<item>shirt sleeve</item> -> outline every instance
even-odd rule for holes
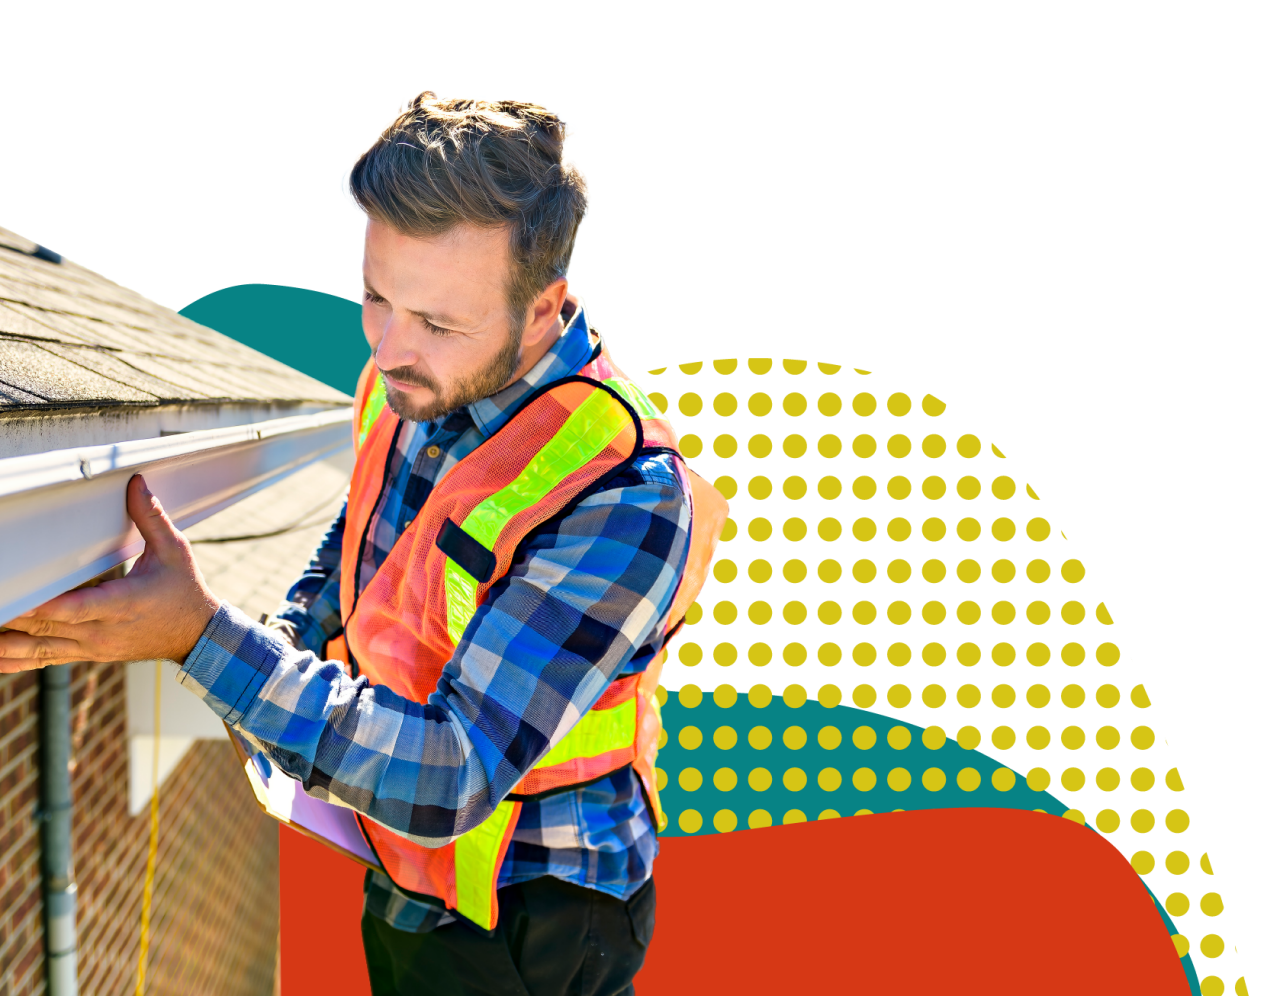
[[[342,632],[339,594],[341,570],[341,551],[345,529],[346,502],[331,525],[306,570],[290,589],[276,613],[276,617],[290,624],[298,645],[318,655],[322,653],[326,643]]]
[[[336,663],[318,660],[313,652],[296,650],[231,607],[220,608],[178,676],[218,714],[314,796],[353,808],[425,847],[440,847],[481,823],[543,755],[565,736],[642,647],[651,656],[668,614],[689,547],[689,506],[669,456],[644,457],[569,512],[544,524],[522,542],[511,571],[493,587],[468,626],[435,691],[425,704],[411,701],[361,677],[352,681]]]

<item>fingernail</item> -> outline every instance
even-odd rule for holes
[[[145,480],[145,478],[140,475],[139,476],[143,493],[147,497],[154,497]]]

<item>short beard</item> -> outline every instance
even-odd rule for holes
[[[405,394],[387,384],[386,389],[387,404],[395,414],[406,421],[417,422],[433,421],[494,394],[504,387],[517,369],[520,357],[521,336],[513,333],[509,336],[500,352],[487,369],[449,385],[447,391],[437,379],[412,367],[403,367],[386,371],[393,379],[430,389],[434,396],[432,401],[415,407]]]

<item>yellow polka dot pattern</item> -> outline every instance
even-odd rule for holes
[[[1229,902],[1214,881],[1202,832],[1140,672],[1126,659],[1122,611],[1114,615],[1086,553],[1067,541],[1068,526],[998,446],[959,409],[906,382],[828,363],[752,358],[668,366],[639,382],[672,421],[691,464],[729,499],[734,524],[723,533],[712,573],[670,654],[664,679],[669,686],[764,688],[751,703],[775,695],[880,713],[938,736],[1002,764],[1007,777],[1062,800],[1069,817],[1109,837],[1162,901],[1202,979],[1202,992],[1247,991],[1221,927]],[[910,783],[907,792],[971,791],[978,768],[934,767],[841,770],[834,766],[738,772],[739,777],[834,791],[835,782],[867,792]],[[818,812],[706,810],[706,821],[719,832],[823,817]],[[725,732],[708,727],[707,745],[739,738],[757,749],[786,741],[788,730],[759,727]],[[885,747],[866,726],[839,738],[862,749]],[[810,728],[804,749],[824,749],[840,735]],[[695,735],[671,729],[682,746]]]

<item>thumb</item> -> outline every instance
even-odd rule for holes
[[[145,481],[141,475],[134,475],[128,483],[126,493],[126,507],[128,514],[138,529],[149,551],[165,560],[176,554],[180,555],[183,544],[181,536],[165,512],[158,498],[148,489]]]

